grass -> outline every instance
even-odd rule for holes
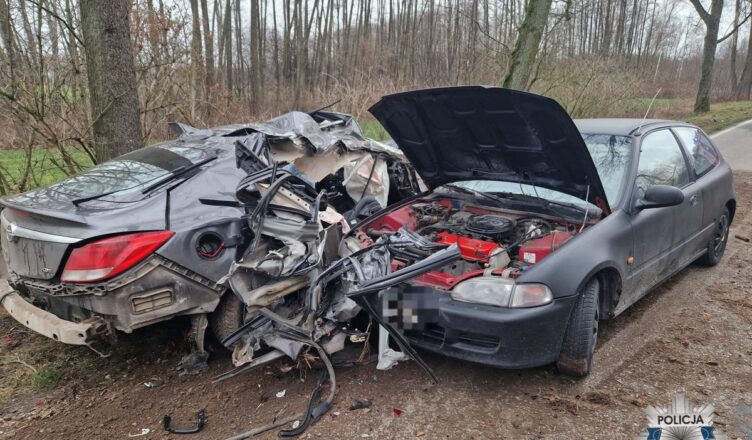
[[[31,391],[47,391],[55,388],[72,372],[86,371],[93,372],[97,370],[96,365],[100,363],[99,357],[82,347],[66,346],[21,328],[14,324],[11,318],[0,313],[0,407],[7,405],[14,397],[26,394]]]
[[[698,114],[692,114],[686,117],[686,121],[694,124],[702,128],[709,133],[715,132],[752,118],[752,101],[739,101],[735,102],[728,102],[713,104],[709,112]]]
[[[375,121],[365,121],[360,123],[362,131],[366,137],[377,140],[381,141],[390,139],[389,135],[379,122]]]
[[[62,156],[58,150],[36,149],[31,152],[31,158],[26,150],[6,150],[0,151],[0,172],[6,180],[16,185],[22,180],[26,167],[27,162],[31,162],[31,172],[28,178],[28,187],[35,187],[47,185],[58,181],[68,176],[63,164]],[[72,158],[82,169],[90,167],[92,163],[88,155],[80,150],[75,149],[71,151]]]

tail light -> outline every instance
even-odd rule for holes
[[[99,281],[113,277],[125,271],[141,261],[160,247],[175,234],[171,231],[156,231],[152,232],[132,233],[115,236],[89,243],[73,250],[67,261],[60,280],[66,282],[77,282],[82,283]]]

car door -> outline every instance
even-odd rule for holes
[[[636,175],[634,180],[633,203],[643,197],[647,188],[653,185],[671,185],[686,191],[682,205],[641,210],[631,209],[631,224],[633,240],[632,264],[629,264],[627,286],[624,301],[629,305],[638,299],[651,287],[672,273],[675,266],[675,243],[682,240],[687,230],[684,216],[702,200],[696,190],[689,188],[691,181],[685,158],[680,146],[673,134],[668,128],[651,131],[642,138]]]
[[[705,249],[713,231],[717,217],[728,199],[727,186],[722,183],[726,177],[727,173],[714,171],[722,159],[716,148],[704,133],[697,127],[684,126],[672,128],[684,147],[688,157],[691,168],[694,172],[697,185],[702,193],[703,214],[701,224],[701,228],[695,239],[695,251],[698,253]]]

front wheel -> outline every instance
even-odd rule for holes
[[[561,350],[556,365],[559,372],[568,375],[576,377],[584,377],[590,373],[598,334],[599,308],[599,283],[597,279],[591,279],[579,293],[576,303],[566,330]]]
[[[728,208],[724,207],[724,208],[716,223],[712,236],[707,246],[707,250],[705,254],[697,260],[698,264],[709,267],[717,265],[720,261],[725,251],[730,227],[730,214]]]

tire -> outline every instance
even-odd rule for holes
[[[566,330],[561,350],[556,365],[558,372],[575,377],[583,377],[588,375],[592,368],[593,356],[597,340],[598,332],[599,308],[599,281],[594,278],[588,282],[584,288],[580,291]]]
[[[227,291],[223,296],[214,312],[209,315],[209,322],[212,333],[220,343],[228,337],[242,325],[244,321],[245,308],[243,304],[232,291]]]
[[[730,224],[730,214],[728,208],[724,207],[717,221],[712,235],[707,246],[707,252],[697,260],[697,263],[703,266],[710,267],[717,265],[723,257],[728,239]]]

